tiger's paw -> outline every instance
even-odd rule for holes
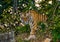
[[[27,40],[27,41],[32,39],[36,39],[36,36],[35,35],[31,35],[27,38],[24,39]]]

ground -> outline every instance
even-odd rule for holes
[[[16,36],[16,42],[48,42],[49,40],[47,41],[47,39],[52,39],[49,37],[47,38],[47,36],[45,35],[45,33],[42,33],[40,34],[40,33],[38,33],[36,34],[36,39],[35,40],[29,40],[29,41],[24,40],[24,38],[28,37],[29,35],[28,33],[23,33]],[[47,39],[46,38],[47,38]]]

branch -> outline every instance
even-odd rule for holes
[[[53,13],[53,18],[54,20],[54,15],[56,10],[58,6],[58,3],[55,8],[53,9],[55,9]]]

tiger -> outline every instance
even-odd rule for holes
[[[38,24],[36,23],[42,22],[46,22],[47,20],[47,15],[43,14],[39,14],[37,11],[33,10],[30,10],[24,13],[21,13],[20,16],[21,20],[20,18],[21,22],[21,25],[25,26],[23,25],[25,24],[29,24],[30,26],[30,30],[31,28],[30,34],[28,38],[25,38],[25,40],[35,39],[36,38],[35,34],[36,36],[36,32],[38,29]]]

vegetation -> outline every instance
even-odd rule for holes
[[[38,13],[46,14],[48,16],[48,19],[46,23],[43,23],[42,22],[37,24],[38,24],[41,28],[40,27],[38,32],[39,32],[39,35],[40,35],[40,32],[43,33],[45,32],[47,33],[47,30],[49,31],[49,33],[51,32],[52,38],[54,42],[56,42],[60,40],[60,1],[59,0],[46,0],[45,2],[44,0],[40,1],[37,2],[37,1],[34,1],[34,0],[19,0],[19,1],[17,1],[17,4],[19,4],[17,6],[18,7],[18,10],[16,10],[17,11],[17,14],[13,12],[14,7],[12,6],[16,4],[13,4],[15,2],[11,0],[3,0],[4,1],[0,0],[0,11],[1,13],[0,13],[0,25],[2,25],[3,27],[0,27],[0,32],[6,32],[8,30],[9,32],[10,30],[15,30],[15,34],[17,34],[19,32],[19,33],[25,33],[25,32],[28,32],[29,33],[30,29],[29,29],[29,26],[27,25],[23,27],[18,24],[20,23],[20,14],[18,13],[24,12],[29,10],[34,10],[37,11]],[[47,24],[47,28],[45,24]],[[43,32],[41,32],[42,30]],[[38,4],[36,5],[36,4]],[[48,29],[46,30],[46,29]],[[40,30],[41,29],[41,30]]]

